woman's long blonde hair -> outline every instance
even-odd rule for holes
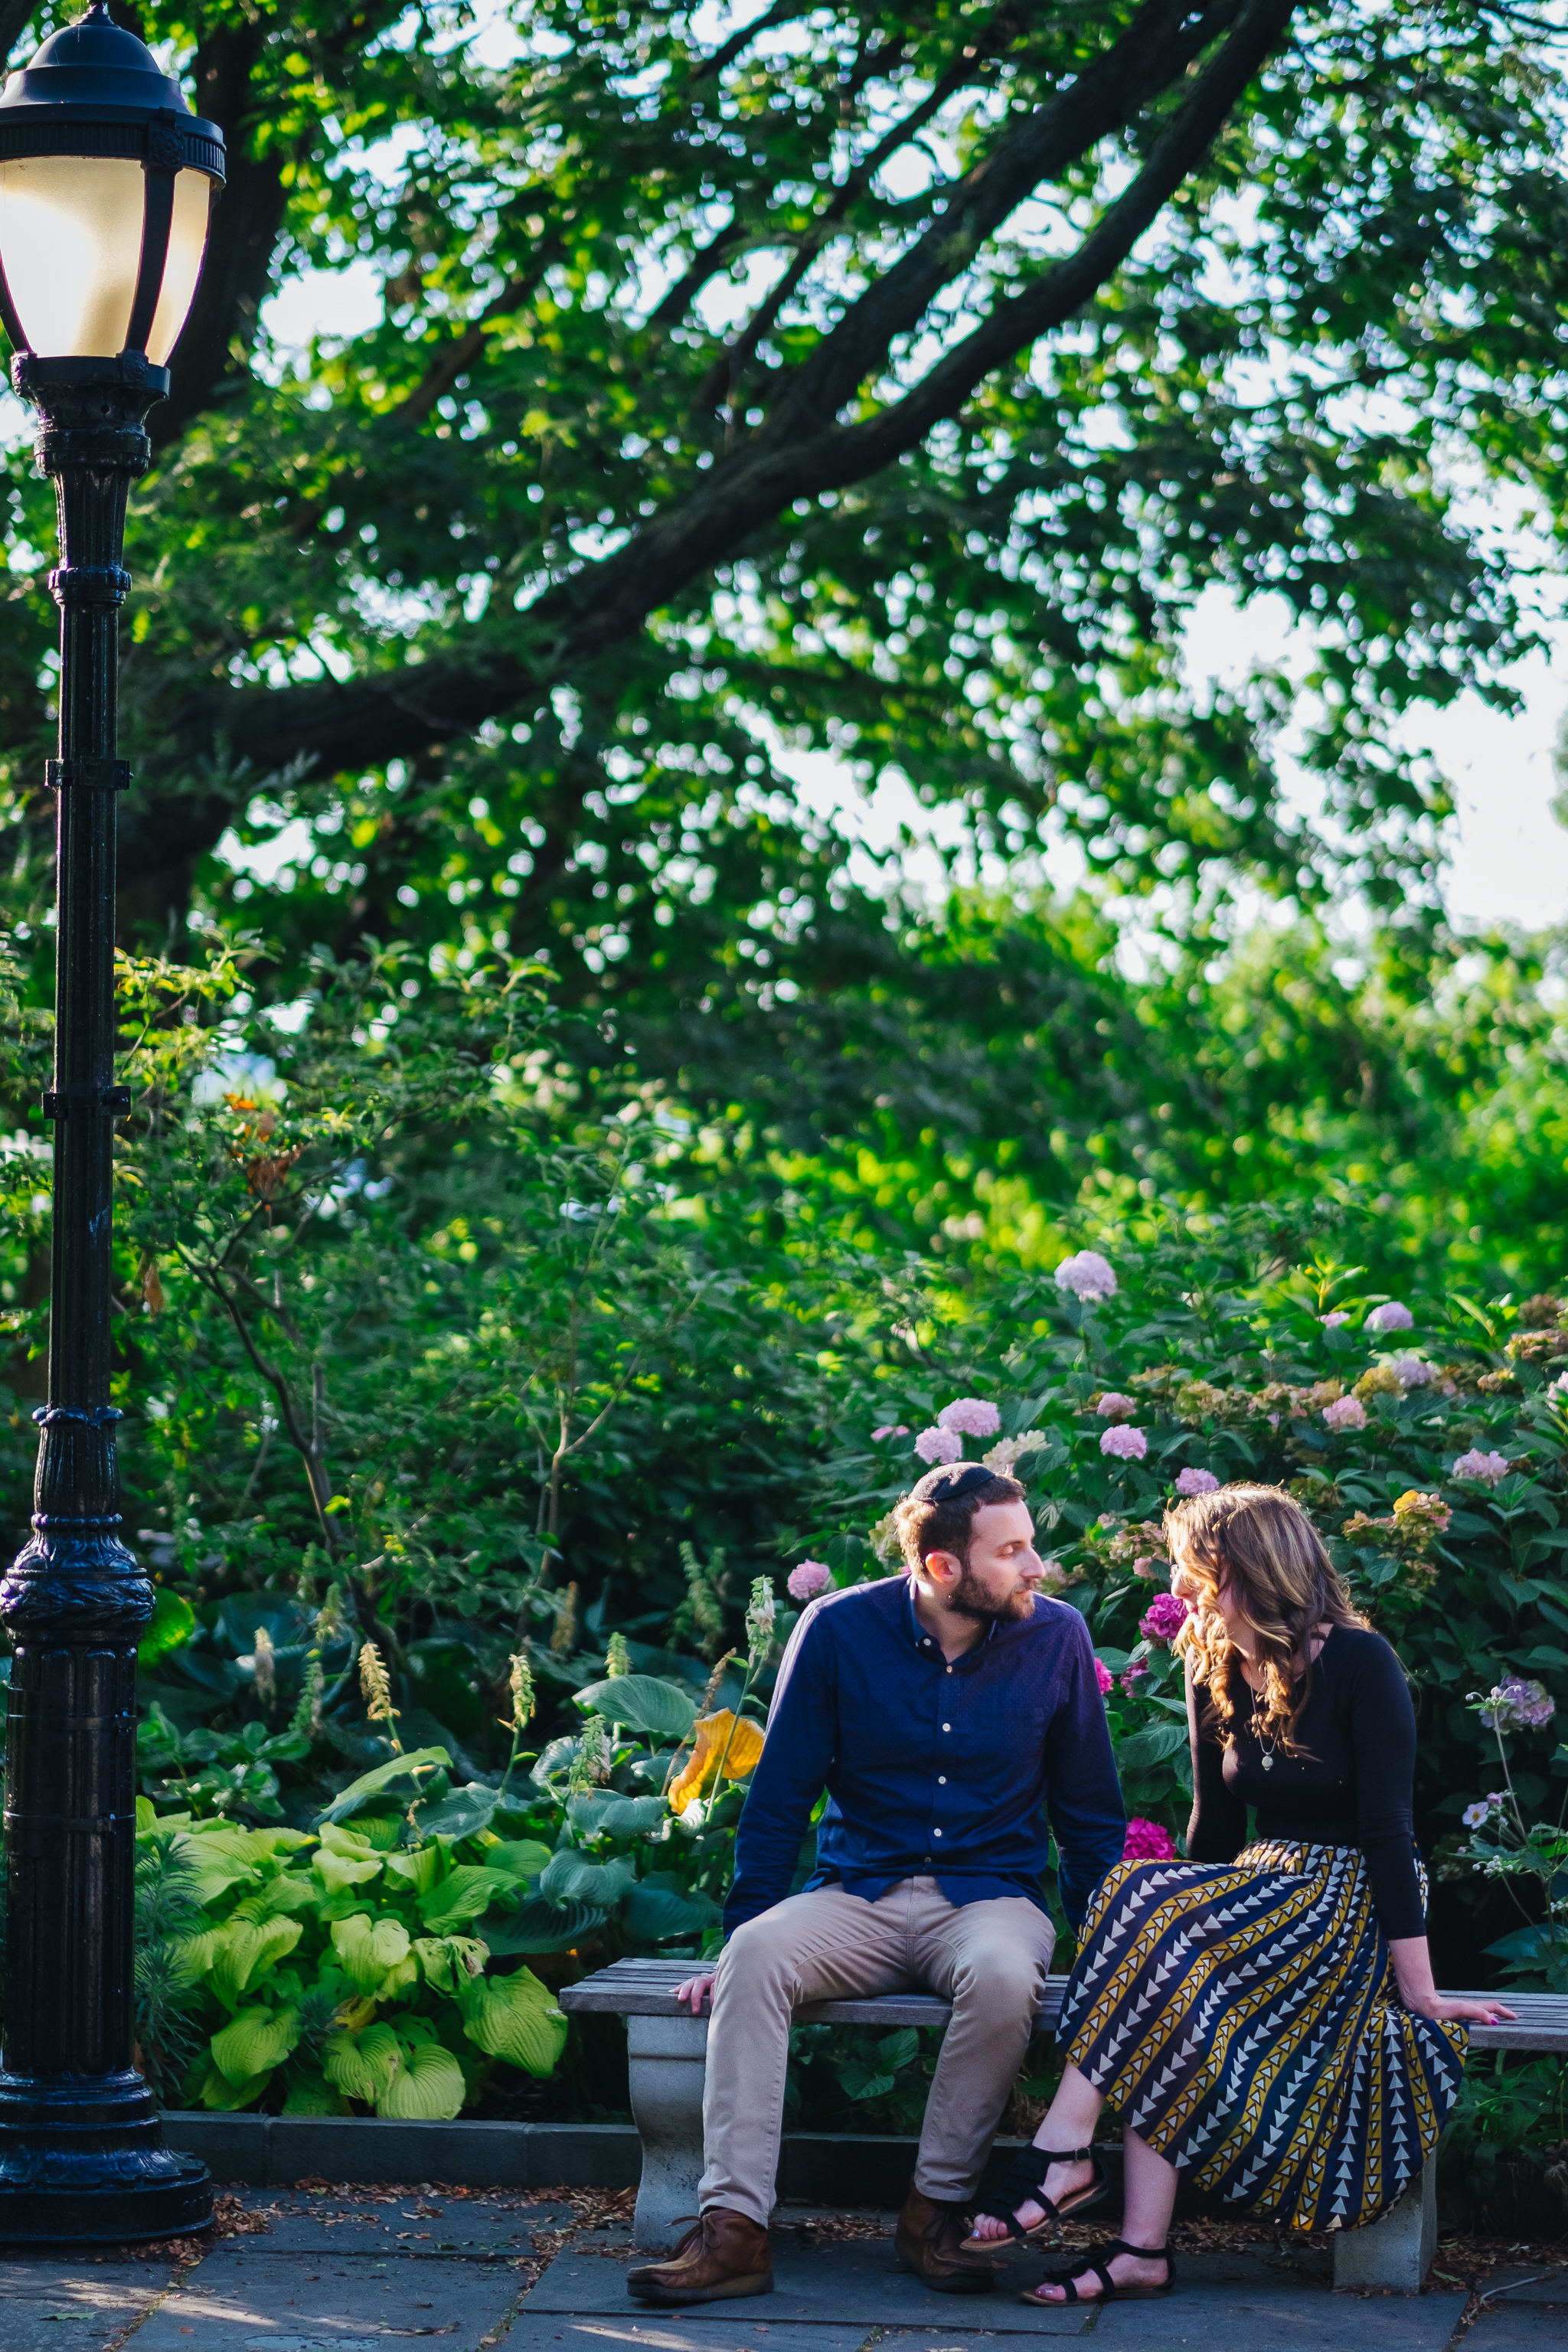
[[[1255,1717],[1260,1730],[1290,1756],[1302,1753],[1293,1735],[1311,1694],[1310,1636],[1317,1624],[1365,1626],[1308,1514],[1289,1495],[1276,1486],[1239,1483],[1175,1503],[1164,1514],[1163,1535],[1173,1562],[1198,1581],[1202,1590],[1173,1646],[1189,1658],[1194,1681],[1205,1687],[1223,1739],[1228,1743],[1236,1728],[1228,1668],[1235,1649],[1216,1600],[1223,1582],[1257,1642],[1257,1661],[1264,1669],[1265,1687]]]

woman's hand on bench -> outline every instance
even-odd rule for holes
[[[1489,2025],[1516,2020],[1517,2013],[1495,1999],[1441,1995],[1435,1987],[1427,1938],[1424,1936],[1390,1940],[1389,1948],[1405,2008],[1436,2021],[1463,2021]]]
[[[714,1980],[714,1971],[699,1972],[674,1988],[673,1998],[678,2004],[689,2003],[693,2016],[700,2016],[709,2000]]]

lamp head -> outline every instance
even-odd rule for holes
[[[191,113],[177,81],[164,75],[147,46],[108,18],[102,0],[94,0],[82,20],[52,35],[0,92],[0,316],[17,352],[45,362],[139,362],[161,374],[190,310],[205,252],[211,208],[224,183],[225,150],[221,130]]]

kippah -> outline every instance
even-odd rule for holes
[[[929,1473],[919,1481],[912,1491],[914,1498],[924,1501],[947,1502],[957,1499],[993,1481],[997,1474],[983,1464],[943,1465]]]

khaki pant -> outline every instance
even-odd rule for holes
[[[706,2164],[700,2204],[737,2210],[765,2228],[774,2202],[790,2025],[796,2008],[821,2000],[863,1998],[918,1988],[953,2003],[927,2105],[913,2180],[930,2199],[958,2202],[972,2195],[1026,2047],[1049,1965],[1055,1934],[1047,1916],[1026,1897],[1003,1897],[954,1907],[929,1876],[902,1880],[874,1904],[833,1885],[789,1898],[743,1925],[718,1959],[708,2042],[703,2114]]]

